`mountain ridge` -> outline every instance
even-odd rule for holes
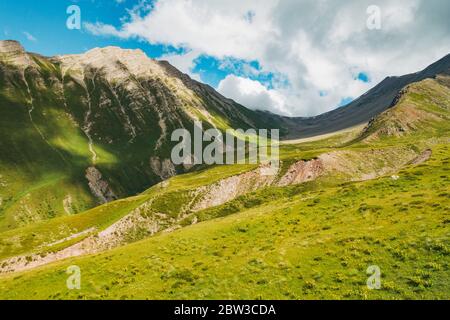
[[[211,87],[194,80],[166,62],[148,58],[142,50],[122,49],[118,47],[96,48],[82,54],[48,57],[26,52],[18,41],[0,41],[0,129],[2,135],[0,146],[5,152],[0,155],[0,165],[5,186],[0,186],[0,218],[0,231],[25,225],[34,219],[43,220],[57,216],[81,212],[98,204],[137,194],[171,176],[197,169],[186,166],[174,166],[170,160],[170,152],[175,142],[170,142],[170,134],[174,129],[185,128],[192,131],[194,121],[203,121],[205,130],[214,127],[223,130],[230,128],[255,129],[279,128],[282,138],[293,138],[336,131],[339,126],[346,127],[356,121],[368,122],[373,116],[388,109],[402,84],[447,71],[449,55],[420,73],[397,78],[389,78],[360,98],[358,103],[373,99],[359,109],[353,104],[315,118],[288,118],[264,112],[251,110],[221,95]],[[377,108],[367,112],[375,104]],[[357,110],[355,118],[351,112]]]
[[[242,106],[231,99],[223,96],[210,86],[191,78],[189,75],[180,71],[165,60],[159,60],[148,57],[141,49],[125,49],[115,46],[108,46],[103,48],[97,47],[80,54],[59,55],[47,58],[53,61],[67,63],[70,59],[78,58],[85,66],[97,61],[88,59],[100,53],[104,55],[103,64],[95,66],[102,68],[126,56],[134,58],[135,62],[139,61],[141,65],[148,66],[152,64],[165,70],[167,74],[182,81],[185,86],[195,91],[204,90],[233,104],[236,112],[245,120],[247,125],[256,126],[253,119],[249,119],[246,114],[242,114],[242,108],[248,112],[259,116],[265,125],[271,124],[282,130],[282,139],[292,139],[305,138],[329,133],[360,125],[369,121],[375,116],[392,106],[395,97],[402,88],[411,83],[420,81],[429,78],[435,78],[438,74],[450,74],[450,54],[447,55],[420,71],[400,76],[389,76],[349,104],[344,106],[313,117],[286,117],[258,109],[251,110]],[[6,40],[5,43],[12,43],[21,48],[22,53],[27,53],[20,43],[14,40]],[[137,75],[143,69],[138,66],[134,66],[133,70]]]
[[[349,104],[339,108],[317,116],[308,118],[301,117],[287,118],[283,118],[289,122],[297,122],[299,129],[289,133],[288,138],[295,138],[299,136],[307,137],[329,133],[366,123],[376,116],[392,106],[396,96],[403,88],[409,84],[423,80],[427,78],[434,78],[440,74],[450,74],[450,53],[436,62],[427,67],[421,71],[401,76],[389,76],[374,87]]]
[[[217,128],[224,130],[230,128],[272,128],[274,124],[262,122],[255,113],[229,99],[225,98],[210,87],[193,80],[164,61],[160,62],[149,58],[140,50],[126,50],[115,47],[93,49],[84,54],[50,57],[28,52],[16,41],[1,41],[0,46],[0,113],[1,149],[9,151],[0,154],[0,168],[7,187],[0,187],[1,204],[0,209],[0,230],[17,227],[28,223],[33,219],[46,219],[51,217],[84,211],[99,203],[137,194],[171,176],[191,170],[189,166],[175,166],[170,160],[171,149],[178,142],[171,142],[170,135],[173,130],[183,128],[193,131],[195,121],[202,121],[204,129]],[[24,192],[24,186],[30,185],[32,192]],[[60,192],[54,195],[49,191],[57,187]],[[42,206],[47,206],[52,210],[44,210]]]
[[[85,56],[50,58],[23,52],[13,43],[5,43],[0,54],[0,259],[0,298],[63,299],[133,299],[160,298],[238,299],[335,298],[380,299],[446,298],[450,290],[448,224],[449,201],[450,121],[450,76],[446,74],[446,63],[437,65],[419,75],[385,81],[369,95],[381,110],[367,125],[313,140],[279,145],[280,164],[273,176],[263,174],[264,165],[223,165],[188,168],[173,165],[168,155],[171,148],[167,133],[180,126],[187,128],[198,118],[207,128],[263,127],[269,122],[292,129],[282,117],[249,110],[221,96],[208,86],[193,81],[168,64],[145,59],[141,64],[132,52],[98,49]],[[80,290],[67,290],[67,269],[73,265],[81,267],[83,283]],[[381,290],[367,289],[367,266],[379,266],[383,273]],[[408,84],[396,91],[398,85],[436,73],[440,75]],[[112,52],[122,55],[121,59],[111,58]]]

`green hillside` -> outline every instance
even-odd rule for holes
[[[129,298],[175,299],[179,298],[236,299],[363,298],[373,299],[380,298],[403,299],[434,298],[448,299],[450,291],[448,222],[450,209],[448,165],[450,154],[448,143],[433,147],[433,157],[425,164],[405,169],[398,173],[400,178],[396,181],[388,177],[360,183],[352,183],[316,191],[305,191],[292,187],[276,193],[277,197],[228,217],[216,219],[150,238],[103,254],[68,260],[25,273],[2,277],[0,298],[32,298],[36,299]],[[82,272],[82,290],[69,292],[65,286],[67,265],[80,265]],[[382,271],[382,289],[370,291],[366,287],[366,270],[369,265],[378,265]]]
[[[88,239],[102,239],[101,231],[115,226],[119,220],[130,216],[133,228],[119,229],[112,239],[119,240],[113,249],[103,250],[100,242],[91,242],[100,249],[90,255],[66,259],[20,272],[1,275],[0,298],[53,299],[288,299],[336,298],[341,299],[448,299],[450,295],[450,239],[449,235],[450,207],[449,167],[450,155],[450,93],[448,77],[441,76],[434,80],[425,80],[406,87],[393,107],[372,121],[364,130],[340,134],[321,140],[281,146],[282,167],[276,177],[264,185],[256,174],[254,166],[218,166],[172,178],[135,197],[112,202],[84,213],[33,224],[23,228],[0,233],[1,253],[2,260],[20,255],[32,266],[34,259],[50,257]],[[80,266],[82,274],[82,290],[67,290],[66,285],[66,268],[71,265]],[[374,265],[381,269],[381,290],[369,290],[366,285],[368,267]],[[219,187],[224,184],[230,188],[235,180],[242,190],[218,204],[207,197],[211,191],[218,196],[226,190]],[[298,180],[306,174],[302,170],[315,163],[321,164],[320,172],[310,171],[311,179]],[[137,227],[157,221],[157,227],[152,232]],[[7,261],[1,268],[9,268]]]
[[[305,122],[313,132],[321,132],[334,113],[313,118],[287,118],[249,110],[183,74],[166,62],[149,59],[142,51],[111,47],[94,49],[84,54],[49,58],[25,52],[18,42],[0,40],[0,299],[335,299],[450,299],[450,182],[450,80],[447,57],[419,73],[385,80],[341,114],[340,125],[367,117],[364,110],[373,104],[384,111],[365,124],[323,136],[280,143],[280,169],[273,175],[264,175],[264,165],[175,166],[170,160],[171,132],[179,127],[193,131],[193,121],[202,120],[205,128],[280,128],[282,135],[300,134]],[[68,290],[66,268],[71,265],[80,266],[82,274],[82,290]],[[369,290],[366,285],[368,266],[378,266],[381,271],[381,290]],[[385,104],[398,87],[403,87],[387,110]],[[360,101],[369,101],[364,108],[354,111]],[[352,111],[359,117],[346,118]]]
[[[31,223],[82,212],[105,202],[139,194],[151,186],[176,174],[186,172],[189,168],[174,165],[169,161],[171,148],[177,143],[170,141],[170,134],[175,129],[185,127],[192,132],[194,120],[203,120],[205,130],[214,126],[222,129],[231,128],[272,127],[259,120],[255,113],[221,96],[211,88],[192,80],[168,64],[150,59],[141,52],[116,48],[95,49],[85,54],[48,58],[36,54],[26,53],[18,42],[0,40],[0,231],[11,230]]]

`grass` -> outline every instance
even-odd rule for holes
[[[195,200],[193,190],[254,169],[256,165],[231,165],[197,168],[193,172],[174,177],[141,193],[145,186],[157,182],[145,166],[158,135],[155,114],[146,109],[143,119],[151,119],[141,128],[143,135],[131,144],[116,117],[120,114],[117,105],[110,105],[94,125],[95,147],[99,157],[98,168],[107,176],[119,196],[138,194],[85,211],[95,204],[85,185],[84,170],[92,164],[86,137],[78,127],[84,122],[86,104],[82,100],[84,90],[68,76],[65,83],[71,88],[66,97],[69,110],[62,111],[52,90],[39,92],[36,83],[31,88],[35,95],[35,125],[43,130],[44,140],[31,125],[27,117],[26,97],[0,91],[0,106],[3,117],[0,122],[3,137],[0,147],[10,151],[0,156],[0,260],[18,255],[45,254],[63,249],[109,226],[143,204],[151,204],[141,213],[145,216],[162,213],[168,217],[157,221],[166,228],[174,227],[173,220],[183,228],[142,239],[147,233],[139,231],[128,239],[129,244],[100,254],[69,259],[25,272],[0,276],[0,299],[296,299],[448,299],[450,295],[449,223],[450,217],[449,165],[450,160],[448,108],[450,90],[432,79],[412,86],[397,106],[381,116],[360,136],[357,131],[344,132],[317,141],[280,145],[281,175],[296,161],[314,159],[326,152],[343,151],[346,156],[344,164],[351,168],[348,172],[326,176],[301,185],[282,187],[268,187],[242,195],[222,205],[194,213],[185,211],[186,205]],[[387,176],[364,182],[349,182],[352,178],[387,167],[393,168],[413,153],[418,154],[426,148],[432,148],[432,158],[424,163],[399,169],[397,180]],[[74,263],[82,269],[82,289],[73,291],[66,288],[66,268]],[[107,84],[95,75],[88,75],[96,86],[89,87],[93,105],[98,107],[103,93],[108,92]],[[366,285],[368,267],[373,265],[381,269],[382,290],[369,290]],[[60,72],[56,66],[36,58],[41,67],[42,79],[50,86],[50,76]],[[234,124],[212,104],[215,120],[223,129]],[[74,194],[74,213],[64,212],[64,198]],[[150,87],[155,96],[170,89],[170,82],[161,88]],[[115,98],[125,104],[131,102],[119,89]],[[414,112],[426,112],[426,117],[414,118]],[[171,148],[167,143],[160,152],[162,156]],[[23,129],[22,133],[12,130],[18,125]],[[78,234],[92,228],[92,233]],[[108,136],[108,142],[99,138]]]
[[[93,228],[99,231],[107,227],[118,220],[133,209],[149,199],[143,195],[118,201],[100,206],[80,214],[60,217],[36,223],[23,227],[0,233],[0,259],[4,259],[9,257],[31,253],[39,253],[48,251],[53,248],[45,246],[52,243],[88,229]],[[65,242],[59,246],[60,250],[63,246],[68,246],[72,242]]]
[[[0,233],[1,250],[0,255],[2,259],[18,255],[46,252],[64,248],[85,237],[64,241],[53,247],[49,247],[48,244],[86,230],[92,228],[99,230],[112,224],[142,204],[151,202],[151,206],[142,213],[147,217],[154,214],[163,213],[168,216],[168,221],[163,221],[161,217],[159,222],[162,228],[170,228],[174,222],[170,219],[180,219],[185,213],[190,214],[184,219],[179,222],[181,226],[187,226],[196,221],[200,222],[239,213],[281,199],[289,201],[297,194],[302,194],[315,191],[326,190],[346,181],[350,178],[345,175],[336,175],[319,178],[315,181],[300,185],[287,187],[269,187],[237,198],[220,206],[207,209],[194,214],[184,211],[187,204],[194,201],[192,191],[200,187],[210,185],[222,179],[255,169],[256,165],[228,165],[204,168],[188,174],[177,176],[169,180],[165,186],[157,185],[149,189],[136,198],[120,200],[88,211],[82,214],[52,219],[47,222],[34,223],[27,227],[7,232]],[[418,153],[430,144],[426,132],[413,136],[382,138],[369,145],[363,141],[350,145],[346,143],[350,136],[355,136],[355,132],[351,132],[330,137],[317,141],[310,141],[299,144],[281,145],[281,154],[282,166],[280,175],[284,174],[292,163],[301,160],[310,160],[325,152],[342,151],[350,152],[347,161],[349,165],[354,165],[355,172],[360,174],[388,166],[392,166],[401,159],[403,153],[407,153],[411,151]],[[359,213],[374,212],[381,209],[375,204],[362,203],[358,208]],[[132,237],[127,240],[133,242],[148,236],[145,232]],[[378,150],[375,157],[369,153]],[[306,207],[314,207],[316,203],[311,203]],[[399,210],[406,210],[402,206]],[[433,143],[437,143],[435,137]]]
[[[208,209],[195,214],[186,209],[189,204],[196,200],[192,192],[200,187],[208,186],[222,179],[243,173],[255,168],[255,165],[218,166],[204,169],[188,174],[178,176],[170,179],[164,187],[160,185],[151,188],[142,194],[138,201],[132,201],[130,205],[125,200],[120,200],[75,216],[68,219],[64,218],[42,223],[23,230],[24,237],[30,233],[40,235],[24,245],[14,246],[10,244],[0,257],[9,257],[14,255],[35,252],[39,253],[48,249],[42,248],[43,244],[52,242],[66,237],[70,234],[80,232],[102,224],[105,219],[111,224],[127,214],[142,204],[151,202],[151,206],[142,210],[141,214],[148,218],[156,214],[163,213],[167,218],[158,217],[158,223],[162,229],[173,227],[183,215],[188,214],[187,218],[179,222],[182,226],[190,224],[195,220],[202,221],[242,211],[273,199],[289,196],[293,194],[310,190],[317,190],[336,185],[340,181],[347,181],[348,177],[340,176],[324,177],[310,183],[285,188],[277,187],[266,188],[250,194],[246,194],[221,206]],[[284,161],[280,176],[284,173],[290,163],[306,158],[304,153],[299,153],[296,158],[292,157]],[[6,243],[20,242],[16,236],[22,232],[10,232],[3,235]],[[385,150],[387,157],[401,156],[401,148],[397,148]],[[149,235],[144,232],[127,239],[128,242],[133,242]],[[358,158],[365,157],[367,163],[370,163],[366,148],[357,151],[361,153]],[[66,247],[75,241],[64,241],[58,248]],[[42,232],[41,229],[52,230],[65,230],[65,232]],[[381,167],[387,164],[383,161],[375,166]],[[106,219],[110,215],[116,217],[115,219]],[[76,229],[72,229],[72,225],[77,225]]]
[[[158,185],[137,196],[116,201],[94,208],[78,214],[59,217],[30,224],[26,226],[0,232],[0,260],[19,255],[45,252],[57,249],[46,245],[92,228],[99,231],[109,226],[144,203],[153,200],[151,212],[162,212],[177,217],[181,208],[190,202],[189,191],[194,188],[211,184],[221,179],[250,170],[254,165],[241,165],[237,166],[216,167],[206,171],[202,169],[198,172],[176,177],[170,180],[169,185],[163,189]],[[61,249],[74,243],[74,239],[60,244],[56,248]],[[47,185],[54,180],[46,181]],[[30,194],[28,189],[24,194]]]
[[[442,164],[450,159],[449,145],[440,145],[435,147],[432,159],[426,164],[402,170],[398,181],[387,177],[365,182],[354,183],[318,190],[295,192],[281,196],[235,214],[189,226],[169,234],[163,234],[102,254],[74,259],[47,266],[25,273],[1,277],[0,298],[65,299],[142,298],[167,299],[293,299],[332,298],[355,299],[412,299],[435,298],[448,299],[450,291],[448,223],[450,219],[450,199],[448,195],[449,167]],[[66,268],[74,263],[82,269],[82,289],[78,291],[66,290]],[[382,273],[382,290],[368,290],[366,268],[371,265],[379,266]]]
[[[8,71],[0,74],[0,156],[0,232],[31,225],[38,222],[68,215],[64,207],[66,197],[72,197],[71,213],[79,213],[98,205],[98,200],[90,193],[85,176],[87,167],[95,165],[118,198],[136,195],[158,183],[160,179],[151,168],[148,160],[153,156],[158,156],[161,160],[169,158],[174,142],[170,142],[170,136],[164,137],[161,147],[155,151],[156,142],[162,133],[159,123],[159,106],[167,105],[168,116],[165,126],[168,134],[179,127],[192,128],[192,119],[184,110],[194,111],[198,116],[205,113],[197,111],[206,108],[210,113],[210,117],[201,117],[207,128],[215,124],[222,129],[250,127],[239,114],[243,113],[254,123],[259,123],[256,114],[238,105],[227,102],[237,112],[225,111],[219,100],[210,99],[212,92],[194,93],[182,86],[172,77],[149,76],[141,78],[130,77],[131,86],[143,89],[130,90],[128,86],[113,81],[109,84],[100,71],[86,70],[80,83],[80,74],[72,70],[63,73],[58,63],[37,55],[29,54],[34,66],[26,68],[23,79],[21,70],[11,64],[10,57],[0,56],[1,67]],[[86,132],[87,120],[89,123],[89,132],[97,158],[94,164]],[[180,173],[187,171],[180,166],[176,169]],[[59,181],[51,181],[49,177],[58,177]]]

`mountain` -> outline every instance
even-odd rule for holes
[[[364,128],[325,137],[319,140],[280,145],[281,166],[275,176],[263,176],[258,165],[216,166],[170,178],[137,196],[111,202],[79,214],[56,218],[0,233],[0,298],[10,299],[324,299],[447,299],[450,293],[449,198],[450,124],[450,76],[440,75],[433,79],[427,79],[407,85],[399,94],[392,107],[380,114]],[[66,290],[67,269],[76,265],[82,272],[81,290]],[[382,271],[381,290],[367,289],[368,271],[377,266]]]
[[[289,132],[285,139],[303,137],[308,137],[330,133],[365,123],[389,108],[393,105],[398,94],[405,86],[429,78],[434,78],[440,74],[450,74],[450,54],[431,65],[422,71],[398,77],[388,77],[366,93],[346,106],[334,110],[315,117],[307,118],[283,118],[285,126],[289,128]]]
[[[362,132],[359,138],[368,141],[376,141],[390,136],[399,137],[413,133],[422,132],[427,132],[434,137],[445,136],[448,128],[449,117],[450,85],[450,73],[448,74],[439,74],[432,79],[427,79],[409,84],[402,89],[396,97],[391,108],[387,110],[371,120]]]
[[[350,105],[313,118],[288,118],[260,111],[252,111],[221,95],[209,86],[196,81],[176,69],[167,62],[150,59],[141,50],[126,50],[115,47],[93,49],[83,54],[48,57],[26,52],[17,41],[0,41],[0,166],[0,231],[23,226],[29,223],[82,212],[97,205],[137,194],[174,175],[197,169],[183,166],[174,166],[170,160],[170,152],[175,143],[170,141],[170,134],[175,129],[183,127],[192,131],[194,120],[203,120],[204,129],[215,127],[223,130],[229,128],[279,128],[284,139],[306,137],[332,132],[366,122],[392,105],[400,91],[408,84],[448,72],[450,55],[418,73],[401,77],[388,78]]]
[[[80,55],[71,55],[48,58],[37,54],[27,53],[19,43],[14,41],[0,41],[0,147],[2,151],[0,158],[1,185],[0,190],[0,230],[64,214],[72,214],[112,200],[136,194],[161,181],[189,169],[181,166],[175,167],[170,160],[170,151],[175,143],[170,141],[170,134],[175,129],[184,127],[192,132],[194,120],[202,120],[205,128],[270,128],[273,124],[265,123],[258,118],[257,114],[222,96],[210,87],[193,80],[183,74],[166,62],[149,59],[141,50],[124,50],[114,47],[95,49]]]
[[[26,52],[16,41],[0,43],[0,298],[9,299],[187,299],[336,299],[387,299],[448,298],[450,293],[449,246],[450,77],[446,58],[418,76],[411,75],[387,81],[361,98],[384,110],[366,122],[366,126],[301,141],[289,141],[280,145],[280,166],[272,176],[263,175],[265,167],[257,164],[208,166],[196,168],[175,167],[168,159],[171,146],[168,133],[180,126],[190,128],[195,119],[202,119],[209,128],[282,126],[288,136],[295,134],[298,123],[319,118],[287,118],[247,109],[221,96],[211,88],[192,80],[166,63],[148,59],[142,52],[114,48],[94,49],[84,54],[49,58]],[[69,266],[80,266],[82,274],[81,290],[68,290],[66,284]],[[382,269],[382,290],[367,289],[368,266]]]

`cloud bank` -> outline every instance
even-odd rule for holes
[[[168,60],[183,71],[195,76],[192,71],[198,56],[207,55],[225,61],[230,58],[246,61],[257,61],[261,67],[258,72],[284,75],[282,80],[273,79],[269,85],[258,81],[257,75],[251,79],[245,74],[229,74],[216,86],[221,93],[251,108],[268,110],[286,115],[307,116],[317,115],[335,108],[350,98],[356,98],[387,76],[403,74],[418,71],[450,52],[450,2],[443,0],[378,0],[376,4],[380,10],[381,28],[372,30],[367,27],[368,14],[367,9],[374,1],[358,0],[247,0],[160,0],[155,2],[142,1],[129,11],[128,17],[117,27],[100,23],[85,23],[85,28],[94,35],[114,36],[125,39],[138,38],[153,44],[161,44],[184,49],[183,53],[167,56]]]

